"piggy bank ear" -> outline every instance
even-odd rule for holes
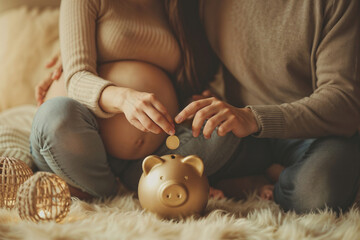
[[[143,160],[142,166],[143,172],[144,172],[146,176],[154,166],[161,164],[165,161],[159,157],[154,155],[151,155],[147,157]]]
[[[202,161],[198,156],[194,155],[190,155],[182,159],[181,162],[185,163],[186,164],[191,165],[196,170],[200,177],[201,175],[202,177],[204,170],[204,166]]]

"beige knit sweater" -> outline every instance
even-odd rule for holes
[[[360,124],[360,79],[360,0],[273,0],[269,1],[253,0],[203,0],[200,4],[202,19],[211,45],[224,64],[228,71],[225,75],[225,94],[230,103],[239,107],[249,105],[255,114],[261,130],[258,136],[276,138],[316,137],[328,135],[353,135]]]
[[[69,96],[84,104],[99,117],[107,117],[111,115],[103,111],[99,106],[99,98],[103,88],[113,84],[106,79],[100,78],[97,73],[97,65],[104,63],[125,60],[137,60],[147,62],[155,65],[170,73],[174,73],[180,62],[180,50],[177,42],[169,28],[162,0],[150,0],[146,1],[138,0],[62,0],[60,11],[60,44],[67,91]]]

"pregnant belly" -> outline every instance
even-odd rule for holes
[[[120,61],[101,65],[98,69],[99,76],[112,82],[118,86],[131,88],[140,91],[154,93],[156,97],[160,100],[167,109],[170,115],[174,117],[178,111],[178,105],[175,90],[168,76],[160,69],[147,63],[131,61]],[[97,119],[99,124],[100,134],[107,152],[113,156],[122,159],[141,159],[153,153],[162,143],[166,137],[166,133],[156,134],[142,132],[129,123],[124,114],[121,113],[106,119]],[[61,79],[51,86],[47,95],[46,100],[56,95],[64,95],[64,85],[64,81]]]

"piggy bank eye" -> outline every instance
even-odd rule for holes
[[[160,176],[160,180],[163,180],[165,178],[162,176]]]
[[[189,177],[188,176],[184,176],[184,179],[187,180],[188,180]]]

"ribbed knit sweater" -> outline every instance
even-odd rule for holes
[[[255,0],[202,0],[200,4],[201,17],[210,43],[228,71],[224,73],[225,87],[225,93],[227,100],[235,106],[242,107],[249,105],[253,111],[260,127],[259,137],[282,138],[305,138],[332,135],[353,135],[360,124],[360,79],[360,0],[273,0],[269,1]]]
[[[113,83],[98,76],[97,71],[97,66],[104,63],[125,60],[135,60],[147,62],[160,67],[170,74],[175,72],[180,62],[180,50],[177,42],[170,30],[165,13],[162,1],[156,0],[142,1],[138,0],[62,0],[60,11],[60,45],[65,79],[68,96],[77,100],[85,105],[99,117],[107,117],[112,116],[100,109],[99,100],[102,90]]]

